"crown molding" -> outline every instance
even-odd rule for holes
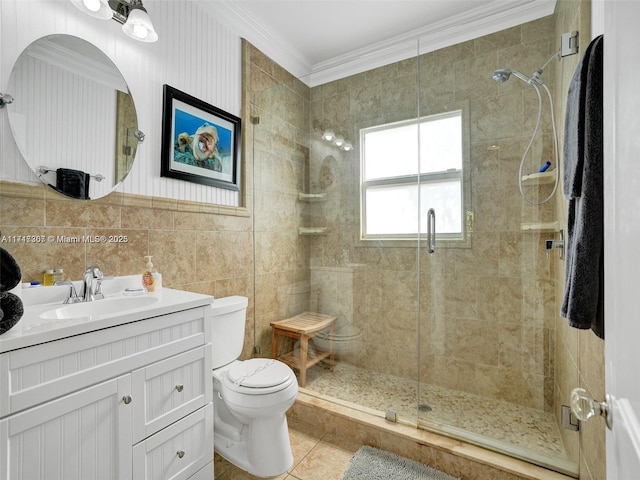
[[[296,77],[303,77],[307,75],[313,70],[313,66],[308,60],[304,58],[296,48],[260,21],[238,2],[231,0],[224,0],[213,2],[199,2],[202,7],[212,13],[226,27],[248,41],[266,55]]]
[[[429,25],[348,53],[314,65],[300,54],[296,48],[263,24],[238,2],[225,0],[216,2],[203,2],[203,5],[215,5],[215,13],[219,19],[231,29],[250,42],[267,56],[311,87],[316,86],[389,64],[505,29],[552,14],[555,9],[556,0],[496,0],[487,5],[468,10],[464,14]]]

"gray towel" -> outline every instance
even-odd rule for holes
[[[565,292],[560,314],[567,319],[570,326],[581,329],[592,329],[600,338],[604,338],[604,232],[603,165],[603,120],[602,115],[603,101],[603,37],[599,36],[591,42],[577,67],[569,88],[565,122],[564,167],[564,193],[569,201],[567,234]]]
[[[23,303],[19,297],[9,292],[2,292],[0,295],[0,335],[1,335],[16,325],[21,318],[24,312]]]
[[[21,282],[21,271],[19,266],[15,260],[9,252],[3,248],[0,248],[0,292],[5,292],[11,290]]]

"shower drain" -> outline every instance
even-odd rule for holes
[[[421,412],[428,412],[432,411],[432,407],[426,404],[419,404],[418,407],[418,411]]]

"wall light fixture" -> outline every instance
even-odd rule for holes
[[[337,135],[333,129],[327,128],[322,134],[322,139],[344,151],[350,151],[353,149],[353,145],[350,141],[346,139],[341,135]]]
[[[328,129],[324,131],[322,138],[325,140],[330,142],[334,140],[335,136],[334,131],[330,129]]]
[[[153,26],[150,18],[142,3],[142,0],[70,0],[78,9],[87,14],[96,18],[103,19],[112,19],[122,24],[122,28],[124,33],[133,39],[145,42],[157,42],[158,36]]]

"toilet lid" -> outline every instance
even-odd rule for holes
[[[234,366],[228,370],[227,377],[234,385],[249,388],[267,388],[279,385],[289,381],[291,374],[291,369],[283,363],[272,359],[259,359],[257,358],[244,361]]]

